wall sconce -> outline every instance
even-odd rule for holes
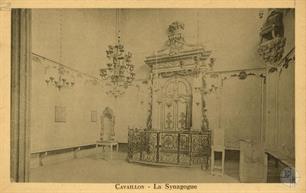
[[[59,91],[64,88],[72,88],[75,84],[75,83],[72,79],[71,81],[64,77],[65,71],[65,69],[63,67],[59,67],[58,70],[58,77],[51,76],[47,79],[45,81],[47,85],[48,86],[52,86],[56,87]]]

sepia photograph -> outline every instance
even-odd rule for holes
[[[295,153],[294,100],[295,32],[295,9],[119,9],[12,9],[12,91],[12,135],[11,180],[33,182],[152,183],[199,183],[220,182],[225,183],[250,182],[279,183],[285,180],[294,183]],[[24,167],[25,172],[20,174],[20,167]],[[27,137],[29,144],[17,147],[26,142]],[[28,157],[23,163],[18,159]]]
[[[1,145],[0,152],[7,155],[8,163],[2,166],[9,172],[3,179],[15,187],[30,187],[29,192],[35,192],[36,185],[46,188],[39,190],[50,191],[59,192],[61,188],[69,188],[71,184],[81,187],[74,192],[92,190],[102,192],[109,190],[113,192],[164,192],[173,191],[200,192],[225,187],[244,186],[254,189],[257,184],[298,192],[304,190],[300,185],[305,185],[305,175],[304,156],[305,140],[301,138],[301,122],[300,97],[304,96],[305,82],[297,81],[298,71],[305,61],[301,62],[297,28],[300,20],[295,6],[223,7],[188,6],[176,7],[161,7],[95,6],[87,7],[41,6],[33,7],[16,3],[0,3],[1,23],[9,36],[0,35],[0,60],[7,53],[10,63],[1,80],[8,80],[6,88],[7,94],[0,98],[1,126],[9,126],[1,139],[7,147]],[[19,188],[7,189],[0,188],[0,192],[20,192]],[[5,11],[9,17],[6,26],[2,16]],[[8,36],[9,44],[1,44]],[[5,45],[8,49],[4,52]]]

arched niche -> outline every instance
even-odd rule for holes
[[[162,128],[165,130],[188,130],[192,127],[192,88],[190,84],[186,79],[182,78],[176,78],[169,79],[169,80],[165,82],[163,86],[161,99],[162,103],[162,107],[160,112],[162,123]]]
[[[115,133],[114,129],[115,125],[115,117],[113,111],[110,107],[106,107],[103,112],[102,116],[101,117],[101,127],[100,136],[100,140],[105,141],[113,141],[115,138]]]

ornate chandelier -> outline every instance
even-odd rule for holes
[[[44,81],[46,82],[48,86],[52,86],[56,87],[59,91],[64,88],[72,88],[74,85],[75,84],[74,81],[72,81],[66,80],[68,79],[64,77],[64,71],[65,71],[64,67],[60,66],[59,68],[58,66],[58,76],[57,78],[53,76],[51,76],[47,79]]]
[[[129,87],[135,78],[134,65],[131,60],[132,58],[132,53],[125,50],[123,45],[120,40],[119,19],[119,10],[116,10],[116,21],[117,43],[114,45],[109,45],[106,51],[107,57],[110,61],[105,65],[108,67],[100,69],[100,75],[103,80],[108,80],[112,88],[108,91],[106,93],[114,96],[115,98],[125,93],[125,89]]]

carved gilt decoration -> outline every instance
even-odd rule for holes
[[[150,79],[150,83],[149,83],[150,85],[148,86],[149,94],[148,110],[148,115],[146,123],[147,129],[150,130],[152,129],[152,109],[153,93],[153,75],[151,75]]]
[[[284,52],[284,48],[286,44],[286,39],[284,36],[283,15],[283,11],[280,9],[272,9],[272,10],[266,20],[261,29],[260,35],[261,37],[260,43],[258,49],[258,53],[264,61],[266,63],[272,65],[276,65],[276,64],[282,57]]]
[[[206,104],[204,96],[204,94],[201,95],[202,101],[202,109],[201,107],[202,114],[202,118],[201,131],[203,132],[209,130],[209,123],[207,115],[207,111]]]
[[[175,76],[184,76],[193,75],[196,73],[192,70],[180,70],[182,71],[177,71],[165,72],[161,72],[160,74],[162,78],[169,78]]]
[[[194,113],[205,116],[206,116],[206,110],[201,110],[201,106],[206,103],[204,98],[200,98],[202,93],[196,92],[202,89],[201,75],[206,72],[212,71],[216,59],[211,57],[211,51],[206,50],[201,44],[196,45],[188,44],[184,38],[183,32],[185,28],[184,24],[180,22],[174,22],[169,25],[167,32],[168,39],[164,47],[160,50],[154,52],[154,54],[147,56],[144,62],[151,68],[153,81],[152,86],[153,87],[152,92],[153,99],[152,106],[153,114],[156,119],[152,120],[153,129],[182,130],[188,131],[192,129],[200,131],[202,122],[203,128],[208,128],[208,119],[196,119],[191,115]],[[171,82],[168,86],[169,81]],[[183,90],[185,90],[183,95]]]
[[[269,41],[263,43],[259,45],[258,52],[259,54],[265,62],[270,64],[274,64],[280,60],[281,59],[284,52],[284,47],[286,43],[286,39],[282,37],[277,37]]]
[[[164,129],[171,130],[181,130],[190,129],[191,123],[191,96],[192,90],[191,92],[191,87],[188,81],[182,78],[174,78],[166,82],[163,87],[163,94],[161,99],[161,103],[163,107],[161,113],[164,114]]]
[[[183,47],[185,43],[184,36],[183,37],[184,24],[180,22],[176,21],[172,23],[171,23],[168,28],[168,37],[167,46],[170,48],[169,55],[172,55],[178,53]]]
[[[269,73],[279,72],[279,76],[282,73],[283,69],[287,69],[291,63],[295,63],[295,48],[292,48],[286,56],[280,61],[279,62],[277,66],[270,66],[268,70],[268,74]]]

